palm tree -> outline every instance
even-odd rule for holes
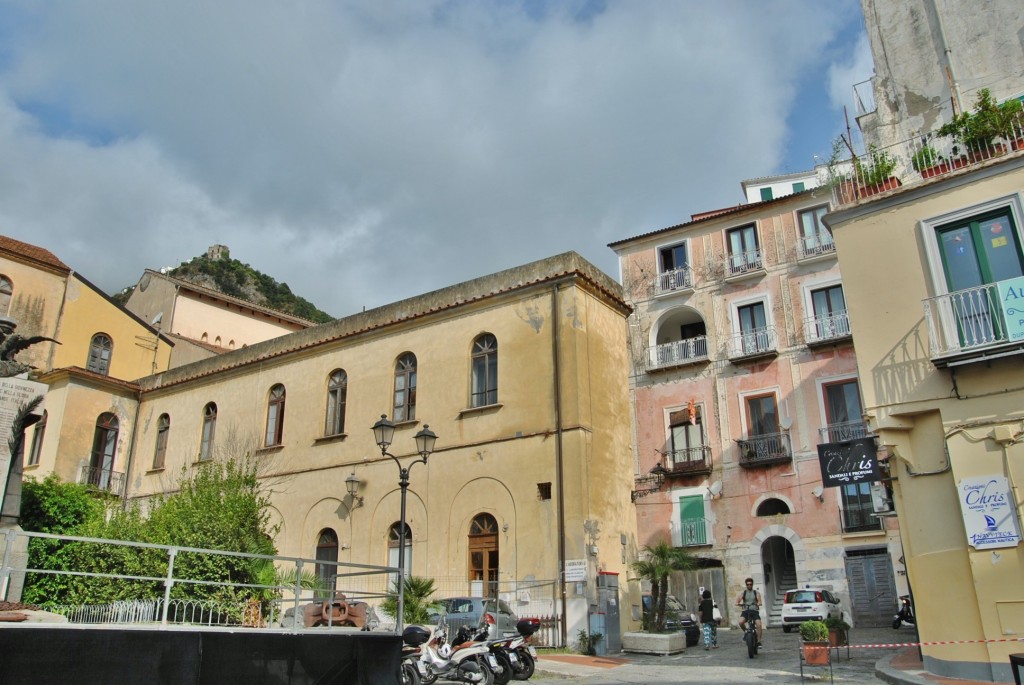
[[[404,596],[403,623],[407,625],[422,624],[430,621],[431,610],[438,610],[441,605],[439,601],[429,599],[436,592],[433,579],[411,576],[407,576],[404,583],[405,589]],[[395,578],[393,587],[382,603],[381,608],[389,614],[397,616],[399,584],[399,578]]]
[[[644,579],[651,583],[651,592],[653,620],[649,626],[650,632],[661,632],[664,628],[669,575],[674,572],[690,569],[695,565],[694,557],[685,549],[672,547],[666,540],[652,546],[645,546],[643,550],[645,558],[632,564],[634,571]]]

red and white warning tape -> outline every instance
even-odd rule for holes
[[[847,646],[852,649],[861,648],[869,649],[872,648],[885,648],[902,647],[925,646],[944,645],[989,643],[1012,642],[1024,642],[1024,636],[1017,638],[990,639],[970,640],[961,640],[937,641],[910,643],[888,643],[866,644],[852,644]]]

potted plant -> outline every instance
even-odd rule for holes
[[[828,640],[831,647],[838,647],[848,645],[848,632],[851,626],[841,617],[837,617],[829,616],[824,622],[828,630]]]
[[[810,665],[824,665],[829,663],[830,648],[829,641],[829,630],[824,622],[815,620],[802,622],[799,629],[802,641],[803,660]]]
[[[886,151],[877,149],[872,143],[869,147],[865,158],[854,160],[855,175],[859,183],[862,194],[867,196],[900,186],[900,180],[892,175],[897,163],[895,158]]]
[[[964,164],[958,159],[952,160],[952,163],[948,160],[933,147],[926,142],[911,158],[911,163],[914,169],[920,173],[923,178],[929,178],[943,174],[953,169],[958,168]],[[957,149],[954,146],[954,155]]]
[[[979,89],[973,112],[961,113],[938,129],[937,134],[951,137],[966,148],[968,155],[972,161],[980,161],[1005,152],[1005,146],[996,140],[1001,138],[1010,141],[1016,148],[1017,138],[1015,127],[1019,128],[1021,105],[1018,101],[1010,101],[997,105],[988,88]]]

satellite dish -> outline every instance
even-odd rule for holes
[[[151,326],[155,326],[161,322],[162,320],[162,311],[158,313],[157,313],[150,323]]]
[[[812,491],[812,494],[816,497],[821,497],[823,493],[823,487],[819,485],[820,486],[816,486]]]
[[[793,425],[793,421],[792,417],[786,416],[780,418],[780,426],[784,431],[788,431]]]
[[[722,490],[722,485],[721,481],[715,481],[709,486],[708,490],[712,497],[717,497],[721,494]]]

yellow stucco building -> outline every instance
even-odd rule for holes
[[[938,674],[977,679],[1010,680],[1008,653],[1021,651],[1021,643],[1011,641],[1024,634],[1024,547],[1020,544],[1021,484],[1024,480],[1024,321],[1019,304],[1024,286],[1024,155],[1015,141],[1009,146],[993,147],[993,153],[967,155],[937,171],[896,168],[904,187],[843,205],[825,218],[833,233],[842,270],[864,396],[864,414],[887,455],[926,668]],[[913,148],[890,151],[890,155],[909,160]],[[967,641],[963,644],[934,644],[943,641]]]

